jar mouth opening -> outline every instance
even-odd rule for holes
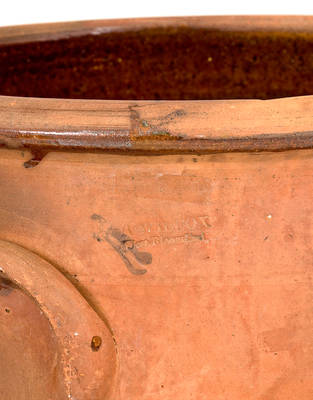
[[[313,32],[283,31],[245,31],[227,30],[212,28],[170,25],[166,26],[137,29],[128,29],[97,34],[85,34],[56,39],[38,40],[20,43],[5,43],[0,45],[0,95],[25,97],[119,100],[204,100],[239,99],[269,99],[309,95],[313,95]]]

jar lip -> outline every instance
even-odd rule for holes
[[[281,151],[296,149],[313,149],[313,125],[312,120],[313,96],[305,96],[268,100],[149,101],[124,101],[23,98],[19,97],[0,96],[0,146],[12,149],[28,149],[35,153],[44,155],[51,151],[110,152],[117,153],[158,155],[165,154],[199,154],[241,152]]]
[[[38,159],[50,151],[112,152],[132,154],[203,154],[219,152],[242,152],[277,151],[313,148],[313,128],[312,119],[313,95],[296,97],[287,97],[271,100],[153,100],[149,101],[137,100],[102,100],[64,99],[0,96],[0,146],[10,148],[31,150]],[[5,27],[0,28],[0,45],[52,40],[87,35],[99,35],[116,31],[131,31],[157,27],[184,27],[213,29],[223,31],[250,32],[294,32],[313,33],[313,16],[204,16],[199,17],[183,17],[85,21]]]
[[[117,19],[89,20],[48,23],[31,24],[0,27],[0,44],[21,43],[32,41],[40,41],[53,40],[85,35],[98,35],[113,32],[131,31],[152,28],[181,27],[216,29],[225,31],[248,32],[256,32],[260,31],[271,32],[313,32],[313,16],[301,15],[228,15],[224,16],[190,16],[138,18]]]

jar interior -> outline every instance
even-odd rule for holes
[[[313,94],[313,34],[302,32],[237,32],[185,27],[163,27],[83,36],[54,40],[0,45],[0,94],[13,96],[63,98],[126,100],[199,100],[224,99],[266,99]]]

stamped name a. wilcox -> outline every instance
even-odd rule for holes
[[[170,246],[195,242],[209,242],[208,231],[211,226],[208,215],[192,216],[185,216],[181,218],[177,218],[169,222],[161,219],[142,223],[129,223],[124,225],[122,229],[109,223],[105,218],[98,214],[94,214],[90,217],[98,223],[98,228],[93,237],[99,242],[104,241],[111,245],[114,250],[120,255],[128,270],[135,275],[141,275],[146,273],[147,269],[141,267],[152,263],[152,254],[143,249],[158,246]]]
[[[201,215],[199,216],[192,216],[177,218],[173,221],[170,222],[161,220],[157,221],[138,224],[127,224],[123,227],[123,231],[132,237],[134,242],[134,246],[138,248],[150,247],[153,246],[172,245],[191,242],[202,241],[208,242],[208,231],[211,226],[208,215]]]

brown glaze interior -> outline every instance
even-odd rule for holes
[[[0,95],[63,98],[138,100],[191,100],[249,98],[265,99],[313,94],[313,33],[215,31],[201,28],[167,27],[93,35],[56,40],[4,45],[0,45]]]

